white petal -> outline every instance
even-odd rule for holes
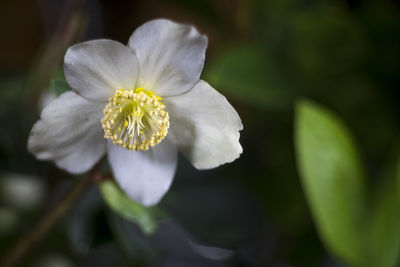
[[[162,100],[165,105],[170,117],[170,126],[168,136],[170,140],[177,144],[178,148],[189,160],[197,169],[206,169],[213,168],[225,163],[231,162],[237,158],[242,152],[242,148],[239,142],[239,132],[243,127],[240,118],[237,113],[224,96],[219,93],[204,81],[200,81],[191,91],[179,96],[165,98]]]
[[[54,160],[59,167],[75,174],[82,173],[90,169],[105,153],[105,141],[100,119],[102,115],[103,104],[90,102],[78,95],[72,91],[68,91],[55,99],[46,106],[41,114],[41,118],[34,126],[31,132],[28,142],[28,150],[41,160]]]
[[[140,151],[131,151],[115,145],[110,141],[108,143],[108,158],[114,175],[120,186],[127,194],[132,199],[146,206],[157,204],[165,193],[167,192],[172,182],[175,172],[177,164],[177,151],[175,145],[165,140],[156,146],[144,152]]]
[[[132,49],[118,42],[110,40],[94,40],[81,43],[73,46],[69,48],[65,56],[64,65],[65,76],[70,86],[81,95],[89,100],[105,102],[114,94],[115,90],[122,89],[134,89],[136,84],[138,72],[138,66],[137,59]]]
[[[207,37],[201,34],[192,26],[182,24],[178,24],[168,20],[162,19],[157,19],[146,23],[137,29],[132,35],[129,40],[129,46],[135,50],[139,62],[140,70],[138,85],[147,89],[153,90],[157,95],[164,96],[179,95],[189,90],[198,82],[204,63],[205,55],[205,51],[207,47]]]

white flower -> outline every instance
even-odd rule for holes
[[[237,113],[225,98],[204,81],[199,79],[204,63],[207,38],[199,33],[194,27],[176,23],[163,19],[157,19],[144,24],[133,33],[127,46],[111,40],[96,40],[84,42],[70,47],[65,56],[64,69],[66,79],[74,91],[69,91],[61,95],[46,106],[41,114],[41,118],[33,127],[28,143],[28,148],[38,159],[54,161],[61,168],[75,174],[86,172],[107,153],[109,162],[115,177],[123,190],[133,199],[145,205],[155,205],[170,187],[177,166],[177,149],[198,169],[209,169],[234,160],[241,154],[242,148],[239,142],[239,132],[242,128],[242,123]]]

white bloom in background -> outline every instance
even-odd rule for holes
[[[207,38],[199,33],[194,27],[176,23],[163,19],[157,19],[144,24],[133,33],[127,46],[113,40],[96,40],[84,42],[70,47],[65,56],[64,69],[66,79],[74,91],[69,91],[61,95],[46,106],[41,114],[41,118],[33,127],[28,143],[28,148],[38,159],[54,161],[61,168],[75,174],[86,172],[107,153],[114,176],[124,191],[134,200],[146,205],[155,205],[170,187],[177,165],[177,149],[198,169],[209,169],[234,160],[241,154],[242,148],[239,142],[239,132],[242,128],[242,123],[237,113],[227,100],[206,82],[199,79],[204,63]]]

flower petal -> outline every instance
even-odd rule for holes
[[[192,26],[182,24],[178,24],[165,19],[157,19],[144,24],[133,33],[129,40],[129,45],[136,53],[139,62],[140,70],[138,86],[151,90],[161,96],[169,96],[181,94],[189,90],[198,82],[204,63],[205,55],[205,51],[207,47],[207,37],[201,34]]]
[[[136,56],[130,48],[118,42],[110,40],[94,40],[81,43],[73,46],[69,48],[65,56],[64,65],[65,76],[70,86],[81,95],[89,100],[105,102],[114,94],[115,90],[122,89],[135,89],[138,72],[138,65]]]
[[[41,115],[41,119],[35,124],[31,132],[28,142],[28,150],[41,160],[53,160],[61,168],[75,174],[82,173],[90,169],[105,153],[105,141],[100,121],[102,114],[103,104],[90,102],[78,95],[72,91],[68,91],[56,98],[45,107]]]
[[[242,148],[239,142],[239,132],[243,127],[240,118],[235,110],[229,103],[224,96],[219,93],[206,82],[201,80],[197,84],[192,90],[182,95],[163,99],[165,105],[170,117],[170,126],[168,135],[169,139],[177,145],[179,149],[197,169],[209,169],[234,160],[242,153]]]
[[[176,147],[171,143],[165,140],[148,151],[131,151],[121,147],[117,146],[110,141],[108,143],[108,158],[114,175],[120,186],[127,194],[132,199],[146,206],[157,204],[170,187],[174,176],[177,164],[177,154]]]

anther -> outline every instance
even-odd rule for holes
[[[151,91],[145,90],[142,88],[137,88],[135,91],[119,89],[110,99],[104,110],[104,116],[101,121],[105,134],[105,138],[112,140],[114,144],[118,145],[130,150],[144,151],[160,143],[165,137],[168,132],[169,124],[169,119],[168,114],[165,110],[165,106],[160,102],[161,98],[156,95]]]

